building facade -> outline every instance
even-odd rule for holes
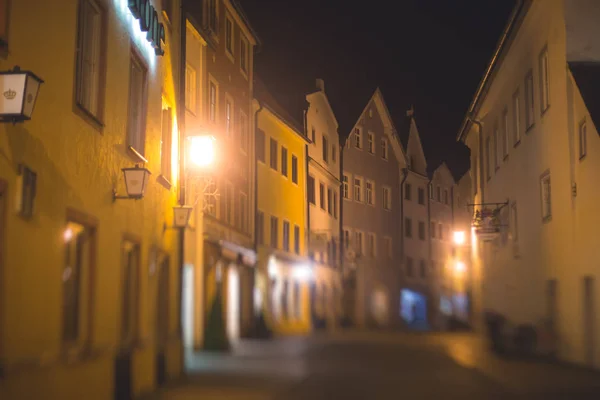
[[[359,117],[346,141],[343,151],[344,164],[342,193],[343,201],[343,231],[345,254],[345,267],[349,269],[353,283],[353,320],[358,327],[391,327],[399,321],[401,267],[401,224],[400,193],[401,171],[406,165],[405,156],[383,97],[381,91],[377,89]]]
[[[177,124],[178,40],[176,18],[169,22],[179,3],[173,0],[171,9],[162,9],[161,1],[150,1],[151,21],[143,16],[135,3],[118,0],[74,0],[62,3],[59,12],[54,3],[25,0],[0,3],[3,25],[0,66],[3,72],[17,65],[44,79],[31,121],[0,126],[0,383],[0,398],[127,399],[149,391],[181,371],[181,344],[179,339],[178,282],[177,232],[163,227],[172,223],[178,183],[177,162],[178,128]],[[127,198],[127,191],[140,187],[140,181],[125,183],[123,168],[137,168],[133,173],[142,174],[144,168],[151,173],[137,201]]]
[[[187,348],[205,348],[207,334],[213,335],[215,327],[208,323],[210,314],[215,308],[215,301],[221,300],[228,340],[233,341],[250,333],[253,323],[254,268],[256,257],[254,237],[255,183],[254,115],[252,111],[254,50],[258,43],[258,39],[237,2],[226,0],[209,1],[186,2],[188,9],[186,44],[186,116],[185,123],[186,137],[201,135],[213,136],[216,149],[215,163],[207,168],[197,168],[190,162],[186,162],[186,203],[194,206],[193,220],[194,230],[188,230],[186,237],[186,267],[184,273],[184,328]]]
[[[488,218],[486,222],[499,232],[489,236],[484,226],[478,229],[477,257],[473,258],[474,273],[479,279],[480,311],[490,309],[503,314],[513,323],[538,325],[541,319],[558,334],[558,353],[561,358],[595,367],[600,366],[600,347],[596,338],[600,322],[599,313],[597,250],[594,233],[598,214],[594,209],[597,196],[594,175],[598,157],[595,150],[600,144],[596,126],[597,118],[592,88],[597,87],[600,49],[596,42],[599,27],[594,23],[600,15],[594,2],[581,0],[571,1],[519,1],[507,25],[506,33],[477,92],[459,136],[471,149],[471,174],[474,203],[486,205],[479,209],[496,210],[498,223]]]
[[[341,232],[340,185],[341,150],[338,129],[338,124],[326,94],[323,80],[316,79],[316,90],[307,95],[308,108],[305,112],[305,124],[306,134],[311,142],[308,147],[308,175],[309,255],[314,261],[313,285],[311,294],[312,298],[312,312],[315,328],[333,327],[338,323],[342,313],[341,250],[340,236]]]
[[[304,136],[301,124],[295,122],[288,115],[266,91],[257,88],[255,106],[257,110],[256,140],[257,158],[257,186],[258,194],[256,224],[256,233],[258,248],[258,262],[256,271],[255,312],[257,316],[262,311],[269,327],[276,334],[304,334],[310,331],[312,324],[310,305],[310,283],[313,276],[312,263],[307,254],[307,229],[308,221],[307,198],[307,175],[308,139]]]

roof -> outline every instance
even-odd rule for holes
[[[600,130],[600,63],[596,62],[570,62],[568,64],[575,81],[588,110],[592,120],[597,130]]]
[[[301,122],[290,113],[273,95],[268,89],[264,83],[259,77],[255,77],[254,86],[254,98],[263,106],[267,108],[280,119],[298,133],[302,138],[307,139],[305,135],[303,122]]]
[[[477,114],[480,106],[488,91],[494,76],[507,53],[513,40],[517,33],[524,18],[528,11],[533,0],[519,0],[510,16],[506,26],[501,36],[493,54],[492,58],[488,64],[487,68],[466,114],[457,136],[457,141],[464,140],[471,124],[471,120],[472,116]]]
[[[257,47],[261,48],[262,44],[261,40],[257,33],[253,28],[240,3],[236,0],[231,0],[231,3],[248,29],[252,34],[256,42]]]

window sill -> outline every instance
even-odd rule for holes
[[[582,161],[586,158],[587,153],[585,153],[579,157],[579,161],[581,162]]]
[[[157,178],[157,182],[168,190],[170,190],[171,189],[173,185],[172,184],[164,175],[160,174]]]
[[[245,70],[244,72],[244,69],[240,67],[240,72],[243,77],[247,80],[248,80],[248,74]]]
[[[527,134],[535,127],[535,123],[532,123],[531,125],[527,127],[525,133]]]
[[[520,145],[521,141],[520,139],[518,140],[514,143],[513,148],[516,148]]]
[[[226,48],[225,53],[226,55],[229,60],[233,63],[235,63],[235,59],[232,53],[227,49]]]
[[[540,112],[541,117],[544,117],[548,110],[549,110],[550,106],[550,104],[547,104],[545,108],[546,109],[541,109],[541,114]]]
[[[509,156],[507,153],[503,158],[503,162],[504,161],[508,160]]]
[[[140,163],[147,163],[148,161],[144,156],[130,145],[128,145],[127,148],[127,153],[130,158],[135,162]]]
[[[542,218],[542,222],[543,224],[547,224],[547,223],[551,222],[552,218],[552,215],[550,215]]]
[[[75,103],[74,109],[73,111],[94,128],[101,133],[105,127],[102,121],[91,113],[88,110],[78,103]]]

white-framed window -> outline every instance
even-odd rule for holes
[[[543,221],[547,221],[551,219],[552,213],[551,190],[551,185],[550,172],[548,171],[542,175],[540,180],[541,188],[542,215]]]
[[[512,102],[513,119],[514,141],[515,145],[519,143],[521,139],[521,121],[520,98],[520,94],[518,88],[513,95]]]
[[[526,129],[529,129],[534,123],[534,99],[533,74],[533,70],[530,69],[527,73],[525,79],[525,96],[526,116],[525,114],[526,120]]]
[[[233,126],[234,117],[233,112],[233,99],[227,94],[225,94],[225,132],[228,137],[231,137],[233,132],[234,127]]]
[[[505,160],[508,155],[509,137],[508,131],[509,129],[509,125],[508,110],[506,107],[503,111],[502,118],[502,143],[503,157]]]
[[[360,127],[356,127],[354,130],[354,144],[355,148],[360,149],[362,149],[362,128]]]
[[[243,152],[246,153],[248,152],[248,142],[249,132],[248,119],[245,113],[240,110],[239,115],[239,122],[240,128],[239,126],[240,136],[240,147]]]
[[[249,69],[249,43],[247,39],[243,33],[240,33],[240,69],[247,77]]]
[[[145,147],[146,103],[147,99],[146,88],[146,82],[147,70],[143,63],[136,53],[132,52],[130,61],[128,119],[127,132],[127,144],[143,156],[145,153]]]
[[[81,0],[78,19],[77,46],[76,95],[76,103],[98,121],[102,119],[103,92],[102,83],[104,71],[102,64],[105,58],[105,49],[103,45],[104,33],[104,14],[102,9],[95,0]],[[6,31],[8,11],[3,9],[7,13],[2,16],[5,21],[2,31]],[[0,9],[8,7],[7,2],[1,2]]]
[[[366,182],[365,193],[366,203],[370,205],[375,205],[375,183],[372,181],[367,180]]]
[[[540,54],[539,58],[540,78],[540,100],[541,112],[544,113],[548,108],[550,104],[549,97],[549,73],[548,50],[546,46]]]
[[[391,189],[392,188],[384,186],[382,189],[382,194],[383,208],[386,210],[391,210],[392,206],[392,202]]]
[[[386,254],[389,259],[393,259],[393,249],[392,238],[388,236],[385,236],[384,239],[384,243]]]
[[[283,243],[282,247],[284,251],[289,251],[290,247],[290,222],[284,219],[283,224]]]
[[[322,157],[324,162],[328,163],[329,161],[329,148],[328,139],[326,135],[324,133],[322,136]]]
[[[376,237],[375,233],[368,233],[367,240],[368,250],[367,248],[368,254],[369,256],[374,257],[376,256]]]
[[[194,67],[188,63],[186,63],[185,78],[185,103],[186,109],[195,115],[197,108],[197,76],[196,71]]]
[[[225,20],[225,47],[226,53],[233,62],[234,56],[234,25],[233,21],[229,15],[226,15]]]
[[[355,177],[354,180],[354,200],[358,202],[362,202],[363,200],[362,196],[363,184],[363,179],[360,177]]]
[[[344,199],[350,199],[349,195],[350,191],[349,186],[350,176],[347,174],[343,174],[342,182],[343,182],[342,194]]]
[[[579,132],[578,136],[579,140],[579,156],[580,160],[584,158],[586,156],[587,152],[587,127],[586,120],[584,119],[580,122],[579,127]]]
[[[372,132],[368,132],[368,152],[371,154],[375,154],[375,134]]]
[[[213,79],[209,79],[209,118],[210,122],[214,123],[216,122],[217,114],[218,92],[218,85]]]
[[[388,150],[389,152],[388,146],[388,142],[386,138],[382,138],[381,141],[381,145],[382,157],[384,160],[388,160],[389,158]]]
[[[517,205],[514,201],[511,205],[511,233],[512,239],[516,244],[518,241],[518,222]]]
[[[355,250],[357,254],[364,254],[363,247],[363,232],[358,230],[357,230],[353,233],[355,234],[354,243]]]

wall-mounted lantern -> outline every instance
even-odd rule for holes
[[[13,70],[5,71],[0,71],[0,122],[10,122],[15,123],[30,120],[32,115],[41,84],[45,82],[30,71],[23,71],[16,65]]]
[[[127,195],[123,196],[117,195],[116,189],[113,189],[113,202],[117,199],[135,199],[135,200],[143,198],[150,174],[151,174],[149,170],[145,168],[141,168],[137,163],[136,166],[132,168],[123,168],[124,178],[126,187]]]
[[[173,206],[174,215],[173,226],[175,228],[182,229],[188,227],[189,220],[193,209],[193,207],[189,206]]]

